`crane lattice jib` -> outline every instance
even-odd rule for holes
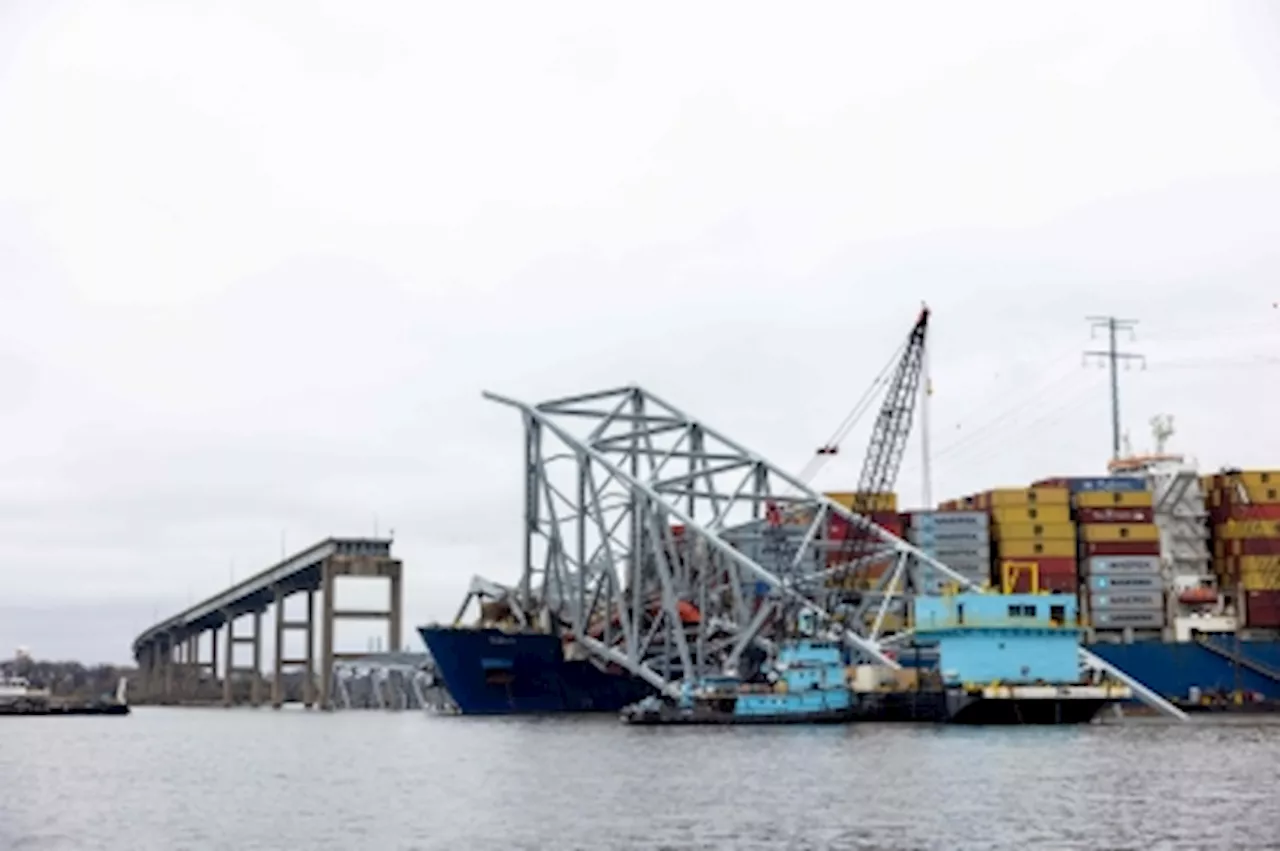
[[[869,495],[891,491],[895,484],[902,462],[914,417],[919,386],[922,375],[929,309],[923,308],[909,335],[905,350],[894,371],[882,405],[873,427],[872,435],[858,482],[857,493]],[[842,547],[840,561],[851,562],[856,560],[863,536],[851,534]],[[855,505],[855,509],[865,513],[869,507]]]

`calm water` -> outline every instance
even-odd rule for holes
[[[381,849],[938,848],[1280,848],[1280,724],[1173,726],[1158,722],[1048,729],[975,729],[893,726],[811,728],[629,729],[608,718],[554,720],[434,718],[414,713],[307,714],[296,711],[141,708],[130,718],[0,719],[0,849],[131,849]]]

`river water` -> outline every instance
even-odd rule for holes
[[[1280,848],[1280,724],[1253,722],[1174,724],[1151,720],[1066,728],[958,728],[894,725],[799,728],[624,728],[612,718],[448,718],[406,713],[143,708],[126,718],[0,718],[0,847],[3,851],[182,849],[454,849],[703,849]]]

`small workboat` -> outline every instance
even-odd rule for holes
[[[687,724],[756,724],[845,723],[854,720],[855,711],[840,645],[834,642],[806,638],[782,643],[774,660],[763,667],[759,675],[749,682],[734,675],[712,675],[682,684],[678,698],[651,696],[622,709],[621,719],[624,723],[636,725]]]

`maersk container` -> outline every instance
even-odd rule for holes
[[[915,529],[928,530],[985,528],[989,525],[989,517],[985,512],[973,511],[944,511],[940,512],[917,512],[910,516],[909,527]]]
[[[928,545],[940,548],[962,547],[966,545],[987,544],[990,540],[987,527],[964,528],[950,529],[909,529],[908,534],[908,540],[919,545]]]
[[[1163,591],[1163,582],[1161,577],[1157,575],[1090,575],[1088,579],[1088,587],[1095,592],[1108,592],[1112,593],[1134,591]]]
[[[991,560],[991,551],[989,545],[983,545],[979,547],[957,547],[949,545],[922,549],[933,557],[941,561],[948,562],[952,560],[959,562],[978,564],[989,564]]]
[[[1147,609],[1164,609],[1164,594],[1152,592],[1120,592],[1118,593],[1100,593],[1092,594],[1089,598],[1090,611],[1096,611],[1106,609],[1140,610]]]
[[[981,573],[985,575],[990,573],[990,558],[963,558],[932,556],[941,563],[959,572]]]
[[[1105,610],[1092,613],[1090,619],[1093,627],[1101,629],[1120,629],[1124,628],[1153,629],[1163,628],[1165,624],[1165,614],[1163,610],[1120,610]]]
[[[1159,556],[1095,556],[1082,560],[1083,573],[1090,576],[1143,575],[1159,575],[1161,571],[1161,560]]]

